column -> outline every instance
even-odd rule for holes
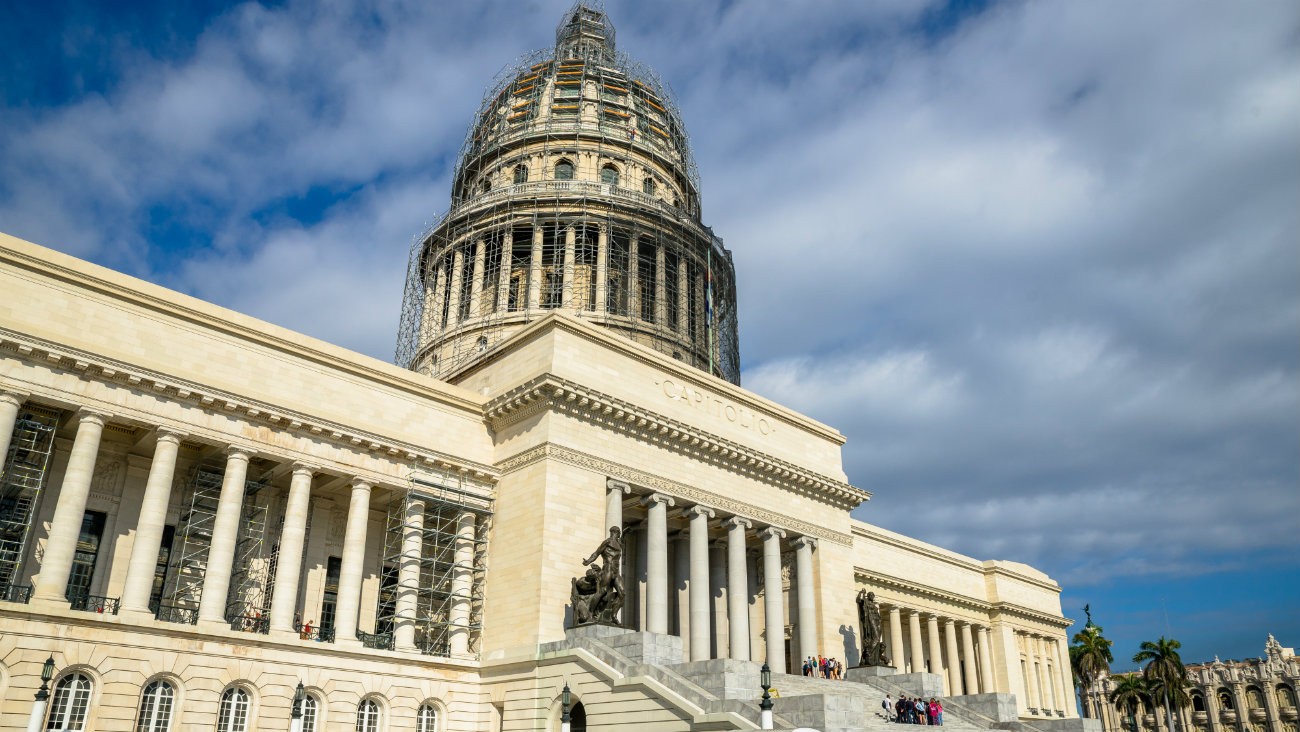
[[[981,624],[977,629],[978,649],[980,673],[980,686],[982,693],[992,693],[998,690],[992,664],[992,654],[989,636],[989,629]]]
[[[402,527],[401,555],[398,570],[398,586],[395,601],[394,648],[400,651],[415,651],[415,626],[423,547],[424,518],[426,506],[422,500],[408,499]]]
[[[1032,650],[1031,639],[1027,633],[1017,631],[1017,635],[1020,639],[1023,646],[1022,673],[1023,680],[1026,686],[1026,706],[1030,709],[1038,710],[1040,702],[1035,676],[1034,667],[1035,661]]]
[[[960,629],[963,655],[962,662],[963,672],[966,683],[966,689],[964,693],[973,694],[981,693],[975,662],[975,656],[970,623],[962,622]]]
[[[508,312],[509,295],[512,265],[513,232],[507,229],[502,235],[501,258],[501,268],[498,274],[498,279],[496,297],[496,311],[501,313]]]
[[[242,503],[245,496],[247,470],[252,451],[245,448],[232,446],[227,449],[227,457],[207,561],[199,609],[198,623],[214,626],[228,627],[225,616],[230,583],[242,514]]]
[[[575,290],[574,276],[575,272],[575,257],[576,239],[574,226],[570,225],[565,228],[565,246],[563,256],[563,283],[561,299],[561,305],[565,308],[572,308]]]
[[[107,417],[99,413],[83,410],[78,413],[79,423],[60,490],[33,597],[59,603],[67,602],[66,589],[89,494],[102,433]]]
[[[542,277],[542,260],[544,236],[544,228],[540,225],[534,225],[532,243],[530,267],[530,274],[528,284],[528,298],[527,305],[529,309],[535,309],[539,307],[540,303],[541,281]]]
[[[678,299],[677,306],[678,318],[677,327],[680,337],[688,334],[689,311],[689,286],[687,254],[682,253],[678,258],[677,281],[677,295]]]
[[[900,607],[892,606],[889,609],[890,641],[893,665],[899,673],[906,673],[906,662],[904,658],[904,647]]]
[[[795,569],[797,589],[796,601],[799,619],[798,626],[799,658],[819,654],[813,574],[812,552],[816,545],[816,540],[807,536],[800,536],[793,541],[796,564]]]
[[[452,578],[452,601],[449,618],[452,626],[450,637],[450,655],[454,657],[463,657],[469,654],[470,618],[475,542],[475,515],[471,512],[466,511],[459,516],[455,549],[455,566]]]
[[[26,395],[15,393],[0,391],[0,475],[3,474],[4,467],[16,422],[19,409],[26,399]]]
[[[444,329],[446,312],[444,308],[447,290],[447,272],[446,267],[439,265],[437,269],[436,283],[434,290],[434,302],[426,306],[426,310],[431,308],[433,313],[432,321],[435,332]]]
[[[960,667],[956,621],[949,618],[944,624],[945,638],[947,683],[949,696],[955,696],[961,693]]]
[[[910,656],[912,673],[922,672],[925,670],[919,612],[914,611],[909,611],[909,631],[911,650]]]
[[[664,326],[666,322],[667,299],[666,284],[665,250],[662,244],[656,244],[656,268],[655,272],[656,294],[656,300],[654,310],[654,321],[657,325]]]
[[[598,227],[596,276],[595,299],[595,310],[600,313],[607,312],[608,246],[608,226],[601,223]]]
[[[656,492],[644,498],[642,502],[648,508],[647,530],[646,534],[647,586],[646,627],[647,632],[666,634],[668,630],[668,570],[666,508],[675,504],[671,497]]]
[[[746,551],[746,532],[752,525],[750,521],[740,517],[733,516],[722,523],[727,532],[727,557],[728,641],[730,658],[743,661],[750,661],[750,635],[748,597],[748,577]]]
[[[354,478],[351,483],[351,492],[342,552],[335,626],[337,643],[343,645],[355,645],[359,643],[356,636],[369,514],[370,482],[360,478]]]
[[[629,240],[628,299],[628,316],[634,319],[640,319],[640,298],[641,294],[640,281],[641,273],[639,253],[640,249],[640,232],[633,231]]]
[[[606,490],[605,535],[609,534],[610,529],[617,527],[622,533],[623,525],[623,504],[624,496],[631,493],[631,488],[627,483],[610,478],[606,482]]]
[[[447,314],[448,327],[451,328],[460,322],[460,303],[463,286],[464,266],[464,248],[458,245],[453,251],[453,266],[449,288]]]
[[[1053,666],[1056,673],[1055,684],[1056,688],[1057,710],[1064,711],[1067,717],[1073,716],[1071,712],[1074,706],[1069,701],[1072,696],[1073,684],[1072,678],[1065,662],[1066,655],[1062,649],[1062,639],[1055,638],[1050,640],[1051,650],[1054,660]]]
[[[715,516],[715,511],[697,504],[686,511],[690,528],[689,604],[690,626],[690,661],[710,660],[711,655],[711,634],[710,601],[708,520]]]
[[[280,536],[277,566],[273,588],[269,620],[270,633],[286,637],[296,635],[298,631],[294,619],[298,596],[302,561],[305,552],[307,519],[310,511],[311,485],[316,467],[297,462],[292,465],[292,475],[286,502],[284,518]]]
[[[470,318],[476,318],[481,315],[482,307],[482,295],[483,275],[485,263],[486,241],[481,235],[475,242],[475,252],[473,261],[471,277],[470,308]]]
[[[940,638],[938,616],[931,613],[926,618],[929,665],[927,670],[931,673],[942,676],[946,674],[945,666],[943,660],[943,646]]]
[[[140,506],[134,541],[132,545],[125,583],[122,593],[121,615],[152,616],[148,607],[167,515],[178,452],[183,434],[160,428],[157,433],[156,444]]]
[[[766,631],[766,661],[774,673],[786,673],[784,639],[784,611],[783,598],[784,592],[781,576],[780,541],[785,535],[784,531],[770,526],[760,530],[759,535],[763,543],[763,584]]]

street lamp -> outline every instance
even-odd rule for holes
[[[571,693],[569,685],[566,681],[562,691],[562,705],[561,732],[571,732],[571,719],[570,715]]]
[[[49,682],[53,679],[55,671],[55,662],[51,654],[42,667],[41,676],[42,683],[35,695],[35,700],[27,728],[27,732],[40,732],[43,724],[49,698]]]
[[[303,704],[305,697],[305,690],[301,681],[298,682],[293,698],[291,714],[291,732],[302,732],[303,728]]]
[[[773,703],[772,698],[769,692],[771,688],[771,669],[765,660],[760,670],[760,685],[763,691],[763,695],[760,704],[761,715],[760,724],[761,729],[773,729]]]

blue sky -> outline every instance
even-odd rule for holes
[[[1080,621],[1087,602],[1125,660],[1142,640],[1169,633],[1183,641],[1187,660],[1260,655],[1266,633],[1300,646],[1300,134],[1300,7],[1292,2],[1001,3],[997,2],[702,2],[609,3],[620,49],[655,67],[676,92],[701,170],[705,220],[728,242],[738,268],[744,385],[842,429],[849,479],[876,494],[859,517],[978,557],[1024,561],[1062,582],[1064,612]],[[5,3],[0,38],[0,230],[385,359],[391,358],[409,240],[448,205],[450,173],[469,121],[493,75],[524,51],[549,45],[567,2],[288,2],[282,3]]]

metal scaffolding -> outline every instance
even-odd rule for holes
[[[410,488],[393,499],[388,508],[383,567],[383,580],[377,610],[376,635],[372,642],[385,647],[402,646],[403,625],[408,639],[420,652],[430,655],[477,659],[480,648],[487,545],[493,515],[491,499],[465,489],[463,483],[454,475],[414,477]]]
[[[15,599],[8,596],[19,590],[13,586],[21,579],[21,568],[53,451],[57,413],[26,407],[16,421],[10,445],[0,472],[0,599]]]
[[[739,380],[735,276],[730,252],[702,221],[698,175],[682,120],[669,91],[653,71],[614,51],[614,30],[599,7],[579,3],[560,22],[555,48],[529,53],[499,75],[485,96],[458,157],[450,210],[414,240],[410,255],[395,361],[400,366],[441,377],[452,375],[526,323],[559,308],[737,384]]]

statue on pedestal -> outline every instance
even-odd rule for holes
[[[622,556],[621,527],[611,527],[609,535],[583,563],[588,568],[584,576],[572,579],[571,596],[574,626],[595,623],[613,625],[619,625],[618,614],[623,605],[625,593],[621,570]]]
[[[861,631],[861,657],[859,666],[866,667],[891,665],[886,655],[886,649],[882,631],[882,622],[879,608],[874,598],[874,593],[862,589],[857,595],[858,614]]]

